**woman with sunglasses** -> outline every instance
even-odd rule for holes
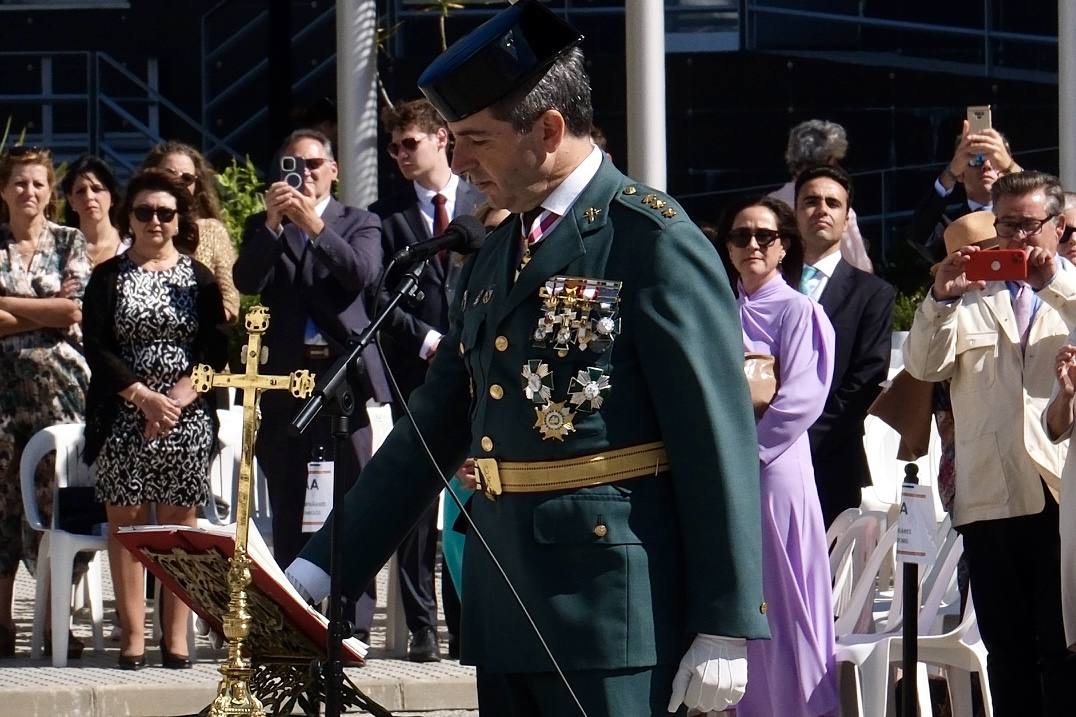
[[[209,498],[208,469],[218,429],[215,411],[192,387],[191,368],[200,362],[222,369],[228,352],[221,293],[212,272],[189,256],[197,248],[198,236],[191,206],[191,196],[179,178],[163,170],[144,170],[131,179],[119,217],[120,229],[134,238],[128,251],[96,267],[86,291],[84,317],[86,355],[93,373],[87,400],[84,460],[95,467],[97,499],[105,504],[110,527],[109,556],[122,636],[118,667],[131,670],[144,667],[144,583],[142,566],[114,539],[117,528],[148,523],[149,503],[156,503],[156,519],[163,524],[195,525],[196,509]],[[186,645],[188,609],[170,593],[164,594],[160,648],[163,667],[177,669],[191,666],[186,654],[173,649]]]
[[[118,183],[109,165],[101,159],[92,155],[84,155],[75,161],[68,169],[60,183],[61,190],[66,199],[65,224],[80,229],[86,238],[87,252],[92,266],[121,253],[129,246],[129,241],[120,235],[115,226],[117,213],[121,197]]]
[[[15,652],[15,626],[12,615],[13,586],[19,559],[36,557],[38,532],[29,531],[24,522],[18,463],[27,442],[35,432],[54,424],[82,422],[89,372],[81,352],[81,299],[90,271],[84,236],[78,230],[53,223],[52,189],[55,179],[51,152],[38,147],[15,147],[0,159],[0,319],[0,657],[12,657]],[[39,505],[47,521],[51,505],[52,461],[47,459],[38,466],[36,487]],[[68,648],[69,657],[80,657],[83,644],[72,639]]]
[[[770,196],[740,200],[729,208],[716,229],[717,247],[738,296],[745,352],[773,356],[777,388],[768,404],[756,405],[760,461],[763,552],[763,583],[771,641],[748,641],[748,668],[751,677],[744,697],[737,707],[737,717],[811,717],[834,713],[838,705],[828,544],[813,473],[807,430],[821,414],[827,397],[833,369],[834,332],[820,305],[796,291],[802,269],[803,249],[791,208]]]
[[[216,278],[224,299],[225,313],[228,321],[234,321],[239,313],[240,298],[232,277],[232,267],[236,260],[236,250],[220,217],[220,205],[216,189],[216,175],[209,163],[197,150],[189,145],[174,141],[169,141],[154,146],[147,155],[141,169],[159,168],[172,174],[180,179],[193,198],[192,209],[198,229],[199,239],[194,258],[201,263],[210,268]]]

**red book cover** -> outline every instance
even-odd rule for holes
[[[117,539],[142,562],[144,566],[216,631],[223,635],[223,619],[227,615],[230,595],[227,579],[230,559],[234,551],[234,527],[193,528],[185,526],[140,526],[119,530]],[[248,542],[248,555],[251,565],[251,581],[247,588],[247,609],[251,616],[251,630],[246,642],[251,657],[259,663],[325,657],[328,620],[307,604],[289,583],[256,530],[251,526]],[[363,663],[368,646],[353,637],[342,643],[342,659],[346,662]]]

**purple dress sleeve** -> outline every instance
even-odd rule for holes
[[[780,317],[781,324],[777,333],[780,342],[777,347],[779,386],[773,400],[757,424],[761,465],[766,466],[777,458],[808,430],[822,412],[828,395],[833,369],[834,331],[821,306],[805,297],[795,294],[786,302]]]

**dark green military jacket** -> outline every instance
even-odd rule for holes
[[[450,474],[469,456],[515,461],[560,459],[663,440],[671,463],[667,473],[575,490],[474,496],[468,508],[564,669],[616,669],[678,662],[696,632],[755,639],[768,636],[762,593],[757,437],[743,370],[743,345],[737,307],[716,252],[672,198],[631,181],[605,159],[597,174],[515,279],[521,220],[513,217],[493,233],[462,273],[451,331],[444,337],[425,384],[413,393],[409,405],[441,469]],[[442,487],[410,425],[399,421],[346,498],[345,592],[358,594]],[[464,562],[462,659],[496,672],[549,671],[551,667],[514,600],[474,535],[468,534]],[[328,530],[313,537],[301,556],[327,569]]]

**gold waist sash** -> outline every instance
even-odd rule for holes
[[[616,450],[559,460],[515,462],[488,458],[475,459],[478,488],[492,498],[503,493],[543,492],[579,488],[606,484],[637,477],[654,476],[668,469],[668,461],[663,441],[632,446]]]

